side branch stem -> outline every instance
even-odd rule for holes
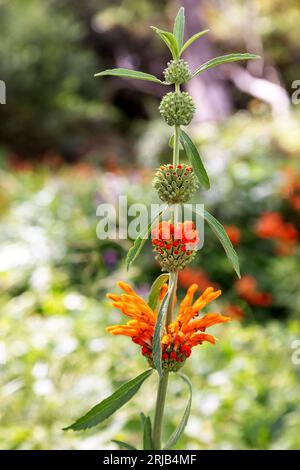
[[[155,450],[161,450],[161,441],[162,429],[164,409],[168,382],[168,372],[164,372],[164,374],[159,378],[159,382],[156,401],[155,414],[153,428],[153,446]]]

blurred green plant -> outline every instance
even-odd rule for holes
[[[100,98],[99,89],[92,77],[97,62],[94,56],[84,45],[84,31],[81,25],[70,10],[55,8],[51,2],[39,0],[29,0],[25,2],[21,0],[10,1],[2,0],[0,4],[0,27],[1,31],[0,58],[1,79],[5,81],[7,86],[7,104],[0,108],[1,123],[0,139],[16,152],[22,155],[31,155],[51,149],[63,151],[67,154],[76,155],[84,137],[86,123],[91,119],[96,120],[96,101]],[[97,115],[99,120],[99,106],[97,106]]]
[[[121,337],[116,348],[115,338],[103,333],[105,327],[115,321],[115,314],[103,298],[104,291],[110,289],[125,274],[122,261],[129,247],[126,242],[110,244],[95,239],[95,211],[99,200],[112,200],[114,188],[128,195],[130,202],[150,202],[150,180],[141,172],[118,175],[76,165],[63,168],[55,174],[44,168],[34,171],[15,171],[1,170],[2,187],[0,193],[2,211],[0,225],[0,286],[1,290],[0,347],[0,386],[1,412],[0,447],[4,449],[55,449],[116,448],[111,440],[124,440],[125,434],[130,433],[133,447],[140,444],[140,422],[136,415],[136,407],[141,406],[147,414],[152,406],[152,388],[139,395],[100,427],[101,433],[87,432],[78,439],[78,435],[61,432],[60,428],[82,411],[82,399],[89,407],[122,385],[115,379],[117,374],[129,379],[144,365],[144,358],[136,356],[136,347]],[[198,137],[205,149],[204,153],[225,151],[235,140],[234,165],[228,161],[228,170],[221,180],[222,192],[215,192],[210,207],[241,229],[242,237],[239,246],[242,273],[254,275],[263,287],[272,293],[273,303],[267,307],[251,306],[237,296],[234,287],[234,276],[211,233],[207,230],[204,249],[207,260],[205,275],[218,283],[225,290],[217,309],[222,310],[232,303],[243,309],[243,323],[233,322],[222,330],[222,340],[217,348],[204,347],[193,354],[184,369],[186,374],[193,374],[195,382],[194,401],[185,435],[181,439],[180,448],[220,449],[299,449],[299,367],[291,362],[291,343],[300,337],[299,320],[299,251],[294,255],[274,256],[272,241],[258,239],[253,232],[253,224],[245,223],[245,218],[254,222],[260,212],[269,209],[280,211],[286,218],[289,213],[278,192],[281,184],[280,162],[268,157],[252,138],[261,128],[261,122],[251,118],[252,127],[246,126],[240,116],[229,120],[224,128],[204,129]],[[160,271],[154,263],[150,248],[142,253],[141,263],[129,272],[140,293],[146,297],[149,292],[151,280]],[[181,392],[181,387],[172,382],[174,393],[171,404],[176,409],[185,406],[186,399]],[[171,435],[178,423],[170,408],[166,415],[166,434]],[[203,269],[201,259],[194,263],[190,278],[196,282]],[[237,187],[236,173],[245,175]],[[234,210],[230,200],[239,201]],[[229,204],[222,203],[225,192]],[[254,147],[244,146],[250,140]],[[270,188],[270,180],[278,182]],[[148,271],[141,269],[147,263]]]
[[[1,171],[1,225],[0,286],[1,290],[0,347],[0,399],[3,404],[1,411],[0,447],[5,449],[88,448],[112,448],[111,440],[120,441],[128,431],[134,446],[140,445],[140,422],[135,413],[137,404],[149,413],[152,401],[151,391],[125,406],[117,418],[110,418],[97,436],[88,432],[79,439],[70,433],[62,435],[60,428],[82,411],[82,399],[91,406],[121,385],[115,378],[117,373],[129,380],[143,364],[143,358],[136,358],[136,349],[121,338],[117,349],[114,339],[103,335],[103,329],[116,319],[103,299],[103,291],[108,289],[124,274],[120,260],[130,248],[126,243],[105,243],[95,239],[95,208],[97,201],[109,199],[116,188],[135,202],[150,201],[149,181],[141,169],[124,176],[118,168],[116,174],[96,171],[84,172],[81,167],[65,168],[54,174],[42,167],[34,171],[20,172],[21,168],[12,167]],[[274,121],[263,103],[252,99],[248,111],[238,112],[220,125],[204,123],[191,129],[194,141],[202,146],[202,156],[213,185],[218,180],[218,189],[209,193],[207,205],[224,223],[232,224],[231,230],[239,251],[242,275],[250,274],[273,299],[268,305],[253,305],[238,295],[233,274],[208,230],[205,236],[204,256],[209,260],[204,271],[201,256],[180,283],[214,280],[225,291],[219,308],[238,313],[243,323],[232,322],[223,333],[218,349],[204,348],[192,357],[184,370],[194,375],[196,390],[190,420],[180,445],[188,448],[299,449],[299,367],[291,362],[291,343],[300,337],[299,324],[300,299],[299,292],[299,243],[295,244],[291,252],[278,254],[274,240],[257,237],[255,226],[262,212],[274,211],[300,230],[298,209],[291,205],[292,189],[288,188],[288,196],[283,197],[284,168],[296,170],[300,149],[298,112],[294,109],[289,119]],[[295,76],[299,33],[297,1],[288,5],[281,0],[273,4],[260,0],[261,20],[252,22],[263,33],[267,54],[278,64],[287,85]],[[245,10],[236,0],[219,11],[213,3],[206,12],[217,40],[224,44],[224,29],[229,45],[238,43],[245,32],[245,22],[233,23]],[[162,159],[167,135],[159,122],[144,124],[145,134],[140,140],[140,161],[145,165]],[[142,253],[141,266],[148,265],[147,272],[137,266],[130,273],[141,293],[146,297],[152,278],[159,273],[148,248]],[[173,408],[183,408],[186,402],[179,388],[174,382]],[[22,149],[26,138],[21,128],[12,132],[17,150]],[[166,416],[166,434],[170,435],[176,428],[175,418],[170,411]],[[24,93],[22,70],[16,67],[20,90]],[[164,134],[159,148],[159,139],[153,139],[153,130]],[[28,12],[24,3],[18,5],[18,16]],[[118,8],[119,17],[112,13],[112,20],[123,20],[122,8]],[[1,15],[6,10],[8,2],[1,0]],[[31,83],[38,86],[35,70]],[[8,155],[0,149],[1,162]],[[38,121],[29,136],[36,135]],[[143,13],[148,2],[141,1]],[[35,23],[26,18],[30,29]],[[131,27],[130,13],[125,21]],[[238,25],[241,31],[232,36]],[[57,110],[64,115],[62,106]],[[140,124],[135,124],[140,134]]]
[[[118,447],[111,440],[123,440],[126,434],[130,432],[132,446],[138,446],[140,442],[140,423],[136,413],[136,406],[143,407],[145,413],[150,412],[153,397],[152,387],[146,388],[121,410],[117,417],[112,417],[99,427],[101,432],[95,434],[91,430],[81,434],[62,433],[60,428],[77,413],[82,412],[82,401],[91,406],[121,385],[115,378],[117,373],[128,379],[143,367],[144,358],[136,356],[136,347],[120,337],[117,348],[113,337],[103,335],[103,330],[114,317],[106,302],[81,293],[75,288],[65,288],[61,296],[64,313],[55,302],[55,295],[42,316],[34,309],[33,296],[38,295],[42,298],[46,295],[32,286],[27,292],[20,293],[9,299],[2,296],[0,326],[0,388],[1,410],[0,449],[110,449]],[[271,321],[262,328],[258,323],[246,326],[233,321],[222,333],[222,340],[217,348],[204,347],[191,356],[190,361],[185,367],[185,373],[195,375],[194,399],[189,422],[179,447],[205,449],[298,449],[300,445],[299,436],[300,405],[298,389],[299,385],[299,367],[291,362],[291,342],[300,336],[299,322],[291,320],[287,322]],[[169,436],[176,429],[177,421],[172,410],[184,407],[186,400],[178,386],[172,381],[173,391],[172,406],[166,414],[166,432]],[[52,281],[48,281],[48,288],[60,280],[53,275]]]

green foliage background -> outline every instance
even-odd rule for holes
[[[93,80],[92,74],[115,63],[116,51],[125,38],[136,57],[141,54],[137,68],[160,75],[168,56],[147,30],[151,23],[167,29],[179,2],[124,1],[120,2],[38,1],[0,0],[0,78],[7,82],[8,104],[0,107],[1,124],[0,133],[1,182],[0,191],[0,402],[0,449],[57,449],[116,448],[111,439],[126,440],[139,447],[141,441],[138,409],[148,415],[153,409],[154,374],[138,395],[115,416],[96,429],[83,433],[63,433],[61,429],[113,391],[122,381],[132,378],[146,367],[136,345],[123,338],[114,338],[104,332],[106,326],[120,320],[119,314],[112,310],[105,298],[106,291],[116,291],[115,282],[120,279],[130,281],[145,297],[155,276],[159,274],[149,244],[128,274],[123,263],[131,241],[100,241],[96,236],[96,206],[105,200],[117,204],[118,194],[126,194],[130,202],[151,202],[155,196],[151,189],[151,178],[155,167],[169,158],[169,129],[160,122],[157,109],[160,90],[135,89],[122,82]],[[289,116],[275,119],[267,104],[233,89],[233,111],[225,121],[196,123],[191,131],[206,163],[213,190],[196,194],[194,202],[202,202],[222,223],[239,227],[242,239],[236,248],[240,257],[242,275],[254,275],[260,290],[272,294],[272,304],[267,307],[251,305],[239,296],[235,286],[236,278],[222,250],[207,227],[205,234],[205,244],[192,266],[222,288],[224,294],[214,305],[216,311],[224,311],[229,304],[240,306],[245,318],[215,329],[219,343],[196,348],[184,369],[194,384],[194,397],[190,421],[177,447],[191,449],[300,449],[299,364],[292,360],[294,342],[300,339],[299,311],[300,257],[299,243],[285,256],[278,255],[274,241],[258,238],[254,226],[264,211],[275,211],[300,230],[299,214],[282,195],[285,168],[299,171],[300,138],[299,129],[299,105],[292,105]],[[252,25],[263,42],[268,63],[274,66],[287,93],[291,95],[291,82],[299,78],[299,2],[258,0],[252,4],[258,12]],[[216,2],[205,3],[204,20],[213,32],[213,46],[228,51],[244,48],[244,27],[250,17],[240,1],[226,2],[226,11]],[[187,400],[181,383],[172,376],[166,413],[166,439],[174,429]]]

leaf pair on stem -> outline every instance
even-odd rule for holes
[[[152,373],[154,369],[147,369],[135,378],[125,383],[110,396],[95,406],[87,413],[71,425],[63,429],[76,431],[85,430],[101,423],[117,411],[133,397],[140,388],[144,381],[148,379]],[[189,392],[189,397],[188,402],[178,426],[173,433],[163,449],[170,449],[176,445],[186,426],[190,412],[192,397],[192,387],[188,378],[179,372],[179,375],[188,386]],[[151,419],[141,414],[141,418],[143,430],[143,450],[153,450],[152,431]],[[118,440],[114,440],[120,447],[129,450],[136,450],[136,448],[125,442]]]
[[[209,31],[208,29],[197,33],[191,37],[183,44],[184,30],[185,23],[184,8],[181,7],[176,17],[174,25],[173,32],[164,31],[154,26],[151,27],[167,46],[171,53],[173,60],[179,59],[183,53],[191,44]],[[249,53],[233,53],[227,55],[216,57],[199,66],[191,75],[190,79],[209,69],[223,64],[242,60],[257,59],[261,58],[257,55]],[[165,85],[168,85],[168,82],[163,81],[151,74],[143,72],[122,68],[118,68],[116,69],[108,69],[95,74],[95,77],[104,76],[108,75],[113,76],[150,81]]]

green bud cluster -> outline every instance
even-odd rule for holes
[[[174,242],[169,243],[167,242],[162,246],[154,246],[155,259],[160,265],[163,271],[172,272],[181,271],[193,260],[196,255],[197,251],[195,250],[187,250],[185,244],[179,242],[175,247]]]
[[[177,372],[184,364],[186,359],[185,356],[181,363],[177,360],[167,359],[169,360],[162,360],[162,369],[168,372]],[[153,361],[152,357],[146,356],[146,358],[150,367],[154,369],[155,369],[154,361]]]
[[[198,187],[198,180],[191,166],[184,164],[178,164],[176,168],[172,165],[164,165],[157,169],[152,183],[155,189],[156,189],[161,200],[170,204],[183,203],[187,202]]]
[[[179,85],[185,83],[191,78],[191,74],[188,63],[182,59],[178,59],[174,60],[171,60],[168,64],[167,68],[165,69],[163,73],[165,78],[165,81],[170,84],[177,84]]]
[[[195,106],[191,96],[186,92],[175,91],[167,93],[163,98],[160,104],[159,109],[162,116],[168,125],[173,126],[188,125],[191,121],[193,117],[195,110]]]

